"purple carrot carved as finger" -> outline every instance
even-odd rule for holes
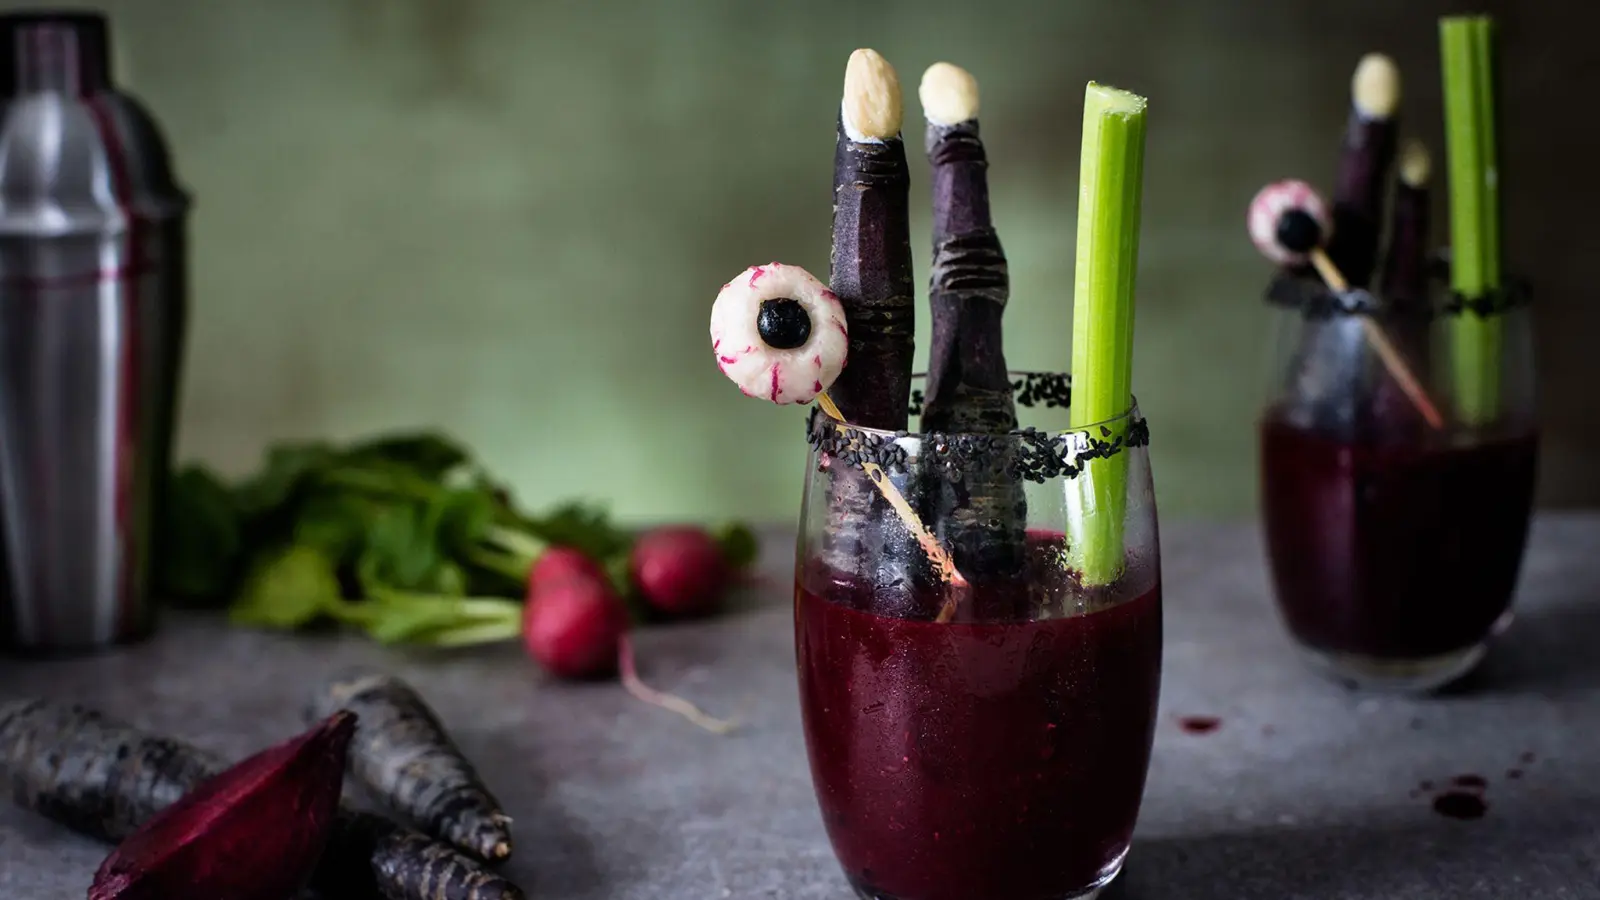
[[[847,67],[836,145],[830,287],[845,309],[849,335],[848,364],[829,392],[845,417],[854,424],[894,431],[907,424],[914,337],[914,285],[909,230],[909,171],[900,131],[902,116],[900,86],[894,69],[875,51],[861,48],[852,54]]]
[[[978,131],[978,84],[968,72],[950,64],[938,63],[928,69],[919,91],[927,124],[926,146],[932,173],[932,216],[934,239],[930,293],[933,335],[922,426],[928,431],[1002,433],[1016,427],[1016,417],[1003,349],[1001,319],[1010,293],[1006,258],[991,219],[986,154]]]
[[[1429,272],[1430,193],[1428,185],[1431,165],[1428,150],[1417,140],[1408,140],[1402,148],[1399,159],[1399,181],[1393,202],[1389,244],[1382,274],[1382,296],[1390,316],[1390,331],[1398,348],[1417,373],[1432,372]],[[1381,403],[1398,411],[1388,418],[1392,421],[1409,421],[1410,413],[1391,382],[1383,385],[1389,395]]]
[[[858,49],[851,55],[846,69],[836,140],[830,288],[844,309],[848,335],[847,363],[828,392],[843,417],[855,425],[892,431],[904,429],[909,420],[910,382],[914,350],[914,288],[909,232],[909,171],[900,131],[902,116],[901,91],[896,71],[872,49]],[[880,542],[889,507],[862,471],[851,466],[836,466],[828,507],[829,524],[822,554],[841,571],[851,571],[864,556],[864,547]]]
[[[978,126],[979,91],[973,75],[949,63],[936,63],[926,71],[918,91],[927,123],[926,148],[932,171],[933,254],[929,299],[933,329],[922,430],[932,432],[1004,434],[1018,426],[1002,341],[1002,317],[1010,294],[1006,258],[991,218],[986,154]],[[1022,566],[1026,513],[1020,484],[999,465],[969,472],[958,484],[932,478],[931,518],[955,554],[956,565],[972,580],[1012,575]]]
[[[1329,257],[1353,287],[1367,287],[1376,266],[1388,178],[1396,150],[1397,128],[1396,115],[1400,99],[1400,76],[1394,61],[1383,54],[1373,53],[1361,58],[1352,80],[1352,108],[1344,134],[1333,195],[1334,223],[1327,250]]]
[[[1431,167],[1430,156],[1421,141],[1408,140],[1400,152],[1399,179],[1393,204],[1389,246],[1383,272],[1382,295],[1396,313],[1419,314],[1426,312],[1428,301],[1428,246],[1430,226],[1430,192],[1428,184]]]

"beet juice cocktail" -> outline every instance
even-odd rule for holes
[[[942,62],[926,71],[920,89],[932,179],[933,271],[929,294],[933,336],[925,382],[912,386],[914,295],[909,228],[909,175],[901,132],[901,92],[894,69],[873,50],[857,50],[847,68],[837,136],[832,265],[828,287],[799,267],[775,263],[749,268],[724,286],[713,307],[710,333],[719,368],[747,394],[780,403],[817,403],[808,425],[809,450],[796,566],[795,633],[804,729],[823,823],[856,895],[874,900],[1058,900],[1093,896],[1118,873],[1131,842],[1150,758],[1159,690],[1162,637],[1161,577],[1145,425],[1129,390],[1145,107],[1143,97],[1091,83],[1086,93],[1072,375],[1007,371],[1000,323],[1009,295],[1006,259],[990,218],[985,151],[977,130],[977,83],[966,71]]]
[[[1005,435],[874,432],[839,424],[815,413],[796,580],[796,638],[803,720],[822,817],[845,870],[862,896],[877,898],[1063,898],[1083,895],[1114,877],[1130,844],[1150,756],[1159,688],[1162,641],[1159,554],[1143,424],[1136,413],[1083,430]],[[1121,565],[1104,584],[1086,585],[1074,548],[1113,532],[1075,505],[1094,478],[1119,469],[1124,488],[1110,515],[1120,515]],[[873,499],[868,467],[878,467],[954,550],[954,575],[942,574],[887,504]],[[1016,512],[1001,521],[965,520],[955,512],[980,492],[1000,495]],[[1031,416],[1032,384],[1064,385],[1060,379],[1020,375],[1019,412]]]
[[[1430,159],[1420,142],[1400,146],[1386,254],[1377,251],[1388,173],[1395,156],[1398,74],[1392,62],[1376,54],[1363,60],[1354,82],[1354,106],[1332,207],[1302,182],[1280,182],[1262,190],[1251,207],[1250,234],[1261,251],[1284,267],[1267,293],[1278,320],[1273,388],[1259,425],[1262,512],[1278,607],[1291,634],[1319,668],[1354,686],[1424,691],[1447,683],[1471,670],[1507,623],[1532,511],[1537,451],[1527,294],[1499,276],[1497,221],[1481,198],[1493,195],[1495,178],[1483,169],[1484,117],[1492,113],[1473,73],[1490,43],[1483,19],[1446,20],[1447,92],[1450,142],[1451,163],[1452,243],[1449,292],[1431,282],[1428,225]]]

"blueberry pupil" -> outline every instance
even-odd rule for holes
[[[809,315],[799,302],[791,298],[775,298],[762,301],[757,322],[758,332],[765,343],[776,349],[792,349],[802,346],[809,338],[812,326]]]
[[[1307,253],[1320,244],[1321,228],[1317,221],[1305,211],[1296,209],[1285,212],[1279,220],[1276,232],[1277,241],[1286,249],[1295,253]]]

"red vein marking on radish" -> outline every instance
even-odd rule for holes
[[[823,389],[823,386],[819,379],[818,381],[814,381],[813,392],[816,393],[821,393]]]
[[[721,340],[720,338],[716,338],[713,343],[713,349],[714,351],[718,350],[720,346]]]
[[[630,637],[625,632],[618,640],[619,664],[622,685],[631,695],[642,702],[676,713],[702,729],[721,735],[729,734],[736,726],[734,722],[710,716],[685,699],[650,688],[638,677]]]
[[[823,361],[822,357],[820,353],[814,355],[813,362],[816,368],[821,368],[823,365]]]
[[[754,288],[761,276],[766,273],[765,267],[757,266],[752,269],[752,273],[748,283],[749,287]]]
[[[735,355],[731,356],[722,355],[717,358],[724,364],[730,365],[738,361],[739,356]]]

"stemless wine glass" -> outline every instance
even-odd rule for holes
[[[1135,408],[1117,419],[1076,430],[1023,429],[1001,436],[895,433],[845,426],[815,411],[798,549],[795,620],[801,703],[815,790],[834,850],[859,897],[875,900],[1051,900],[1093,896],[1118,873],[1130,844],[1150,758],[1159,689],[1162,640],[1159,544],[1144,422]],[[1062,374],[1017,373],[1012,378],[1020,415],[1065,423],[1070,384]],[[957,575],[941,570],[938,554],[951,551]],[[1085,584],[1084,571],[1100,572],[1099,584]]]
[[[1488,641],[1506,627],[1531,515],[1537,453],[1531,332],[1524,290],[1507,290],[1473,303],[1451,298],[1430,308],[1395,308],[1365,290],[1336,295],[1319,285],[1281,279],[1268,295],[1280,307],[1273,388],[1260,424],[1260,467],[1264,528],[1278,607],[1292,637],[1318,669],[1354,687],[1415,691],[1437,689],[1470,671],[1485,654]],[[1406,372],[1417,382],[1406,390]]]

